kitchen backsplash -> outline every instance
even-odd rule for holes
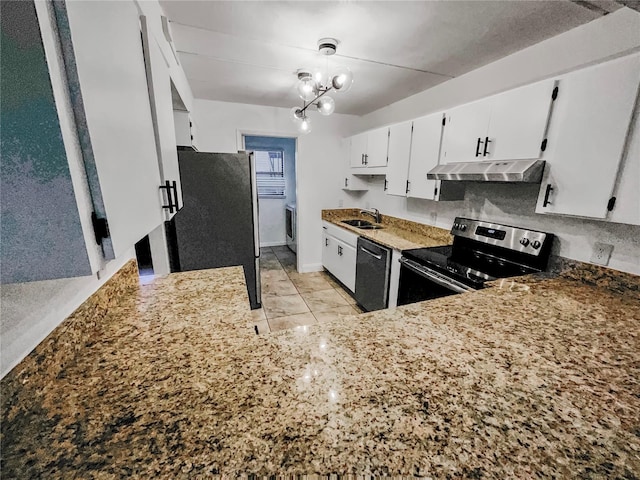
[[[439,202],[388,195],[383,191],[384,177],[378,177],[369,182],[370,189],[362,196],[345,194],[344,205],[362,208],[369,207],[378,208],[383,214],[450,229],[456,216],[492,221],[552,233],[557,236],[552,253],[566,258],[589,263],[594,243],[599,242],[613,245],[613,252],[608,267],[640,276],[640,259],[638,255],[640,232],[640,226],[628,225],[566,216],[535,214],[535,208],[539,185],[509,184],[467,183],[464,201],[446,202]]]

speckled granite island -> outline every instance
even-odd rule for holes
[[[252,330],[241,269],[233,268],[173,274],[142,287],[134,286],[135,265],[129,265],[66,321],[2,381],[2,472],[4,478],[205,478],[213,475],[331,473],[383,474],[438,478],[638,478],[640,474],[640,298],[638,277],[610,274],[601,268],[570,269],[558,275],[540,275],[496,282],[484,290],[257,337]]]

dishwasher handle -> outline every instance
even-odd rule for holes
[[[382,258],[382,254],[376,254],[373,252],[361,246],[360,245],[360,250],[377,259],[377,260],[381,260]]]

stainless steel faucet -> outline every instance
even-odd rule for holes
[[[381,222],[381,216],[379,210],[375,208],[367,210],[365,209],[360,211],[361,214],[366,215],[372,216],[375,220],[376,224]]]

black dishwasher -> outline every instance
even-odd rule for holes
[[[358,304],[366,311],[372,311],[388,308],[391,251],[387,248],[359,236],[357,244],[355,298]]]

